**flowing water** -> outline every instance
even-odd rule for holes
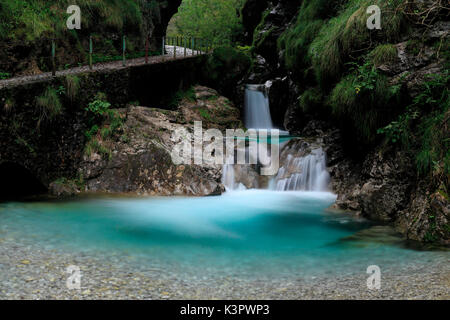
[[[295,157],[290,154],[288,155],[285,163],[279,170],[278,174],[271,183],[271,189],[279,191],[328,191],[328,185],[330,181],[330,176],[327,170],[326,163],[326,155],[322,148],[311,150],[311,154],[301,157]]]
[[[112,255],[127,256],[127,267],[131,271],[135,268],[156,268],[180,275],[193,274],[255,278],[299,277],[309,275],[331,275],[356,272],[364,272],[368,265],[376,264],[386,268],[401,268],[403,263],[416,263],[432,259],[445,258],[441,252],[419,252],[403,248],[397,238],[391,241],[376,241],[353,235],[372,226],[369,222],[340,213],[335,213],[325,210],[336,200],[333,194],[321,192],[279,192],[263,190],[250,190],[228,193],[220,197],[190,198],[104,199],[67,202],[8,203],[0,205],[0,237],[14,239],[19,244],[36,247],[40,250],[54,250],[98,257]]]
[[[119,257],[124,266],[130,273],[138,269],[158,269],[175,275],[177,279],[189,275],[213,276],[254,279],[298,278],[304,276],[322,276],[333,277],[349,274],[364,274],[369,265],[378,265],[384,270],[395,270],[400,273],[405,265],[418,265],[432,261],[448,261],[448,252],[417,251],[409,249],[404,241],[388,228],[375,226],[367,221],[348,214],[328,210],[336,200],[335,194],[326,192],[330,178],[326,168],[326,156],[322,148],[314,148],[306,152],[293,150],[294,154],[282,154],[281,168],[276,176],[272,177],[269,190],[246,190],[240,182],[236,181],[234,167],[231,163],[224,166],[223,181],[229,191],[222,196],[198,198],[173,197],[169,198],[105,198],[89,199],[67,202],[0,203],[0,243],[4,239],[35,250],[47,250],[84,256],[101,257],[107,260],[111,256]],[[249,87],[246,93],[247,127],[259,129],[272,128],[267,96],[255,87]]]
[[[247,85],[245,93],[245,124],[247,128],[256,129],[272,129],[273,125],[269,105],[269,100],[267,95],[265,86],[261,85]]]

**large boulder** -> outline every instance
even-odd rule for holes
[[[80,170],[86,183],[85,192],[136,193],[146,195],[188,195],[201,196],[219,194],[225,189],[221,184],[222,166],[207,163],[200,165],[175,165],[172,160],[171,153],[175,144],[171,137],[174,131],[181,128],[186,128],[189,132],[193,131],[193,121],[203,121],[203,129],[214,128],[221,130],[242,127],[239,112],[228,99],[222,97],[214,90],[198,86],[194,90],[193,95],[182,100],[177,110],[173,111],[132,106],[122,112],[126,118],[121,134],[111,141],[97,141],[105,148],[110,150],[109,156],[105,156],[97,152],[86,154]]]

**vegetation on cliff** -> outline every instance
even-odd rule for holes
[[[219,44],[237,39],[242,33],[242,21],[239,13],[244,4],[245,0],[184,0],[181,5],[177,13],[172,19],[168,29],[168,36],[197,37],[207,39]]]
[[[165,33],[168,21],[181,1],[145,0],[100,0],[96,1],[82,0],[67,1],[63,0],[52,1],[36,0],[5,0],[0,3],[0,68],[2,74],[16,74],[20,72],[35,73],[39,71],[49,71],[51,64],[51,38],[56,40],[56,57],[58,65],[67,67],[76,66],[80,63],[87,63],[87,56],[89,49],[89,37],[92,36],[94,52],[94,62],[108,61],[115,57],[120,57],[122,53],[122,35],[126,36],[127,55],[135,56],[144,50],[144,39],[148,36],[151,41],[151,50],[160,51],[161,38]],[[68,30],[66,23],[69,16],[66,11],[69,5],[78,5],[81,10],[81,30]]]
[[[448,74],[430,78],[424,84],[421,93],[411,101],[403,95],[404,82],[402,76],[394,82],[380,67],[399,63],[397,47],[392,44],[402,41],[410,32],[412,28],[418,25],[427,26],[444,13],[440,7],[400,0],[384,1],[339,1],[305,0],[301,5],[296,19],[279,39],[278,46],[283,58],[285,68],[290,71],[306,92],[301,95],[300,103],[304,113],[317,112],[318,104],[328,106],[328,116],[339,122],[350,144],[357,142],[357,147],[366,149],[380,141],[381,135],[385,133],[390,143],[403,143],[405,148],[416,156],[418,173],[440,175],[448,186],[448,130],[448,78]],[[381,8],[383,25],[382,30],[367,30],[366,21],[369,16],[366,12],[367,7],[374,4]],[[445,58],[445,47],[442,51],[442,43],[438,43],[441,52],[437,51],[441,58]],[[314,98],[310,98],[313,92],[318,95]]]

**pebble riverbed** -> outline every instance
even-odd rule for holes
[[[198,299],[324,299],[450,299],[450,265],[448,260],[425,261],[421,264],[407,265],[398,270],[382,270],[381,290],[370,291],[367,287],[367,275],[364,270],[359,274],[341,276],[299,277],[264,279],[247,279],[218,273],[213,276],[205,276],[199,273],[176,271],[133,263],[133,257],[125,254],[108,253],[104,255],[97,253],[84,253],[64,252],[42,247],[36,244],[24,243],[12,238],[0,238],[0,299],[28,299],[87,300],[100,299],[104,300],[127,299],[139,300]],[[68,278],[67,267],[73,265],[79,266],[81,270],[81,290],[69,290],[66,283]]]

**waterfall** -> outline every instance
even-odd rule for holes
[[[317,148],[319,149],[312,150],[310,154],[300,157],[295,157],[291,154],[288,155],[277,175],[271,183],[271,189],[279,191],[328,191],[328,185],[330,180],[330,176],[326,167],[326,155],[322,148]]]
[[[246,190],[247,188],[241,183],[237,181],[236,182],[235,171],[235,166],[232,164],[225,164],[223,167],[222,183],[225,187],[227,191],[240,190]]]
[[[223,167],[222,179],[222,183],[226,188],[228,190],[233,190],[236,188],[235,173],[234,169],[234,165],[230,164],[225,164]]]
[[[273,125],[271,116],[270,112],[269,101],[265,85],[247,85],[245,93],[245,124],[247,128],[252,129],[272,129]]]
[[[286,143],[280,143],[280,149],[283,149],[280,159],[280,168],[276,176],[272,177],[269,181],[269,189],[279,191],[328,191],[328,185],[330,181],[330,176],[327,170],[326,163],[326,155],[322,148],[316,147],[311,149],[308,143],[298,140],[292,144]],[[245,124],[248,129],[274,129],[271,117],[267,90],[271,84],[267,83],[264,85],[247,85],[245,93]],[[223,167],[222,182],[228,191],[233,190],[246,190],[246,185],[250,188],[247,177],[249,177],[240,167],[233,164],[234,157],[231,157]],[[282,130],[279,134],[287,136],[290,134]]]

